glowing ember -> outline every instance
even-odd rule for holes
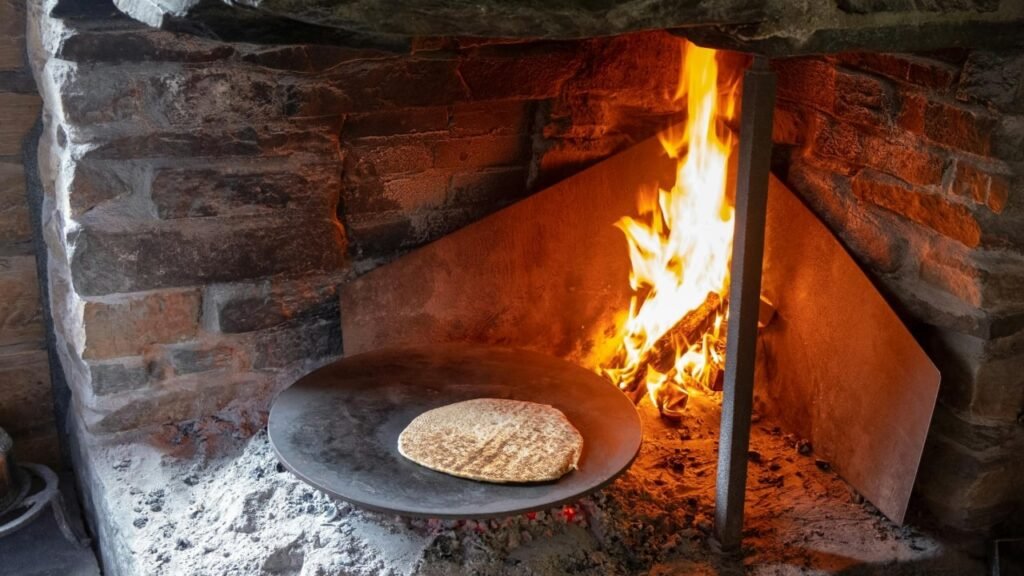
[[[735,90],[729,90],[719,103],[718,68],[714,51],[687,44],[684,50],[684,64],[675,100],[686,99],[688,118],[682,135],[668,132],[659,136],[666,154],[677,160],[676,181],[670,190],[659,190],[656,194],[639,191],[639,218],[624,217],[615,224],[626,234],[631,262],[630,285],[634,293],[615,356],[600,371],[637,400],[645,392],[665,416],[679,417],[691,390],[710,390],[723,365],[725,300],[733,232],[733,210],[727,196],[727,166],[734,142],[728,129],[718,127],[717,120],[731,118],[735,108]]]

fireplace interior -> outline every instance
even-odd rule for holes
[[[830,2],[814,7],[748,0],[678,6],[504,3],[290,1],[0,0],[0,190],[0,425],[14,440],[0,449],[0,489],[18,482],[19,463],[41,463],[59,472],[69,524],[65,545],[100,562],[67,555],[77,574],[495,574],[1013,574],[1021,570],[1019,538],[1024,537],[1024,291],[1024,4],[1010,0]],[[643,441],[605,458],[595,482],[522,487],[544,504],[497,509],[518,486],[475,492],[469,479],[440,484],[456,513],[406,513],[386,493],[400,485],[408,507],[431,503],[397,459],[389,418],[437,405],[430,382],[485,372],[423,370],[423,395],[399,403],[385,393],[395,366],[439,346],[458,357],[517,349],[522,364],[490,377],[517,398],[507,378],[550,379],[557,390],[525,384],[571,417],[582,404],[555,375],[585,370],[638,414]],[[309,381],[326,382],[373,357],[365,402],[334,405],[313,424],[277,406]],[[3,528],[20,509],[0,497],[0,551],[20,575],[45,573],[43,538]],[[300,449],[323,442],[315,466],[334,468],[339,484],[325,485],[284,449],[284,431],[305,426]],[[585,414],[604,448],[628,437],[629,423],[594,409]],[[372,439],[395,452],[353,461]],[[382,490],[386,503],[371,505],[347,490]],[[575,480],[592,473],[586,447]]]

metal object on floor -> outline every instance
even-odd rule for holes
[[[722,550],[728,553],[739,548],[742,528],[753,390],[765,220],[772,139],[771,135],[776,82],[774,74],[763,57],[755,57],[752,65],[744,74],[741,111],[735,203],[735,228],[730,275],[731,280],[726,361],[716,488],[715,537]]]
[[[548,508],[572,501],[611,482],[633,462],[641,443],[641,425],[635,407],[620,391],[598,375],[560,359],[529,351],[461,344],[378,350],[344,358],[297,381],[274,401],[268,424],[270,440],[283,465],[312,486],[365,508],[411,516],[450,519],[494,517]],[[523,400],[548,404],[560,409],[583,435],[584,446],[578,469],[552,483],[515,485],[479,482],[432,471],[402,457],[397,450],[397,437],[413,418],[428,410],[459,401],[484,397]]]
[[[0,429],[0,539],[28,525],[41,515],[48,507],[52,508],[56,522],[61,532],[67,540],[83,548],[89,545],[89,538],[78,535],[68,521],[57,475],[46,466],[30,463],[16,465],[11,457],[13,444],[7,433]],[[33,478],[43,485],[38,491],[32,492]]]

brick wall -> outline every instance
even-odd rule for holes
[[[45,228],[57,346],[81,419],[93,433],[114,433],[210,417],[242,423],[260,420],[274,391],[342,353],[337,286],[354,275],[453,230],[654,133],[674,117],[670,96],[678,75],[681,41],[663,32],[592,41],[513,44],[436,39],[418,40],[396,51],[338,46],[263,46],[225,43],[151,29],[126,19],[56,19],[36,8],[31,15],[33,64],[46,103],[41,157]]]
[[[26,64],[24,45],[25,27],[24,4],[23,0],[0,0],[0,426],[14,436],[17,457],[28,461],[57,462],[57,440],[43,318],[40,298],[22,151],[24,140],[39,116],[40,102]]]
[[[775,129],[777,170],[830,225],[910,322],[942,372],[940,401],[919,476],[919,493],[945,521],[968,528],[988,526],[1010,516],[1024,497],[1019,480],[1024,473],[1022,412],[1024,407],[1024,288],[1024,170],[1024,53],[952,52],[927,56],[859,54],[777,61],[779,100]]]

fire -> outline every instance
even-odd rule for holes
[[[615,224],[626,235],[632,269],[629,280],[633,295],[617,353],[600,371],[637,400],[645,392],[664,415],[678,418],[691,390],[710,390],[724,362],[724,323],[733,232],[733,211],[727,192],[728,161],[735,142],[728,130],[719,127],[718,119],[730,120],[735,112],[735,90],[730,89],[720,98],[716,52],[687,43],[684,48],[682,72],[675,99],[686,102],[688,119],[681,135],[670,130],[658,136],[666,153],[677,162],[675,183],[669,190],[639,191],[638,218],[624,217]]]

